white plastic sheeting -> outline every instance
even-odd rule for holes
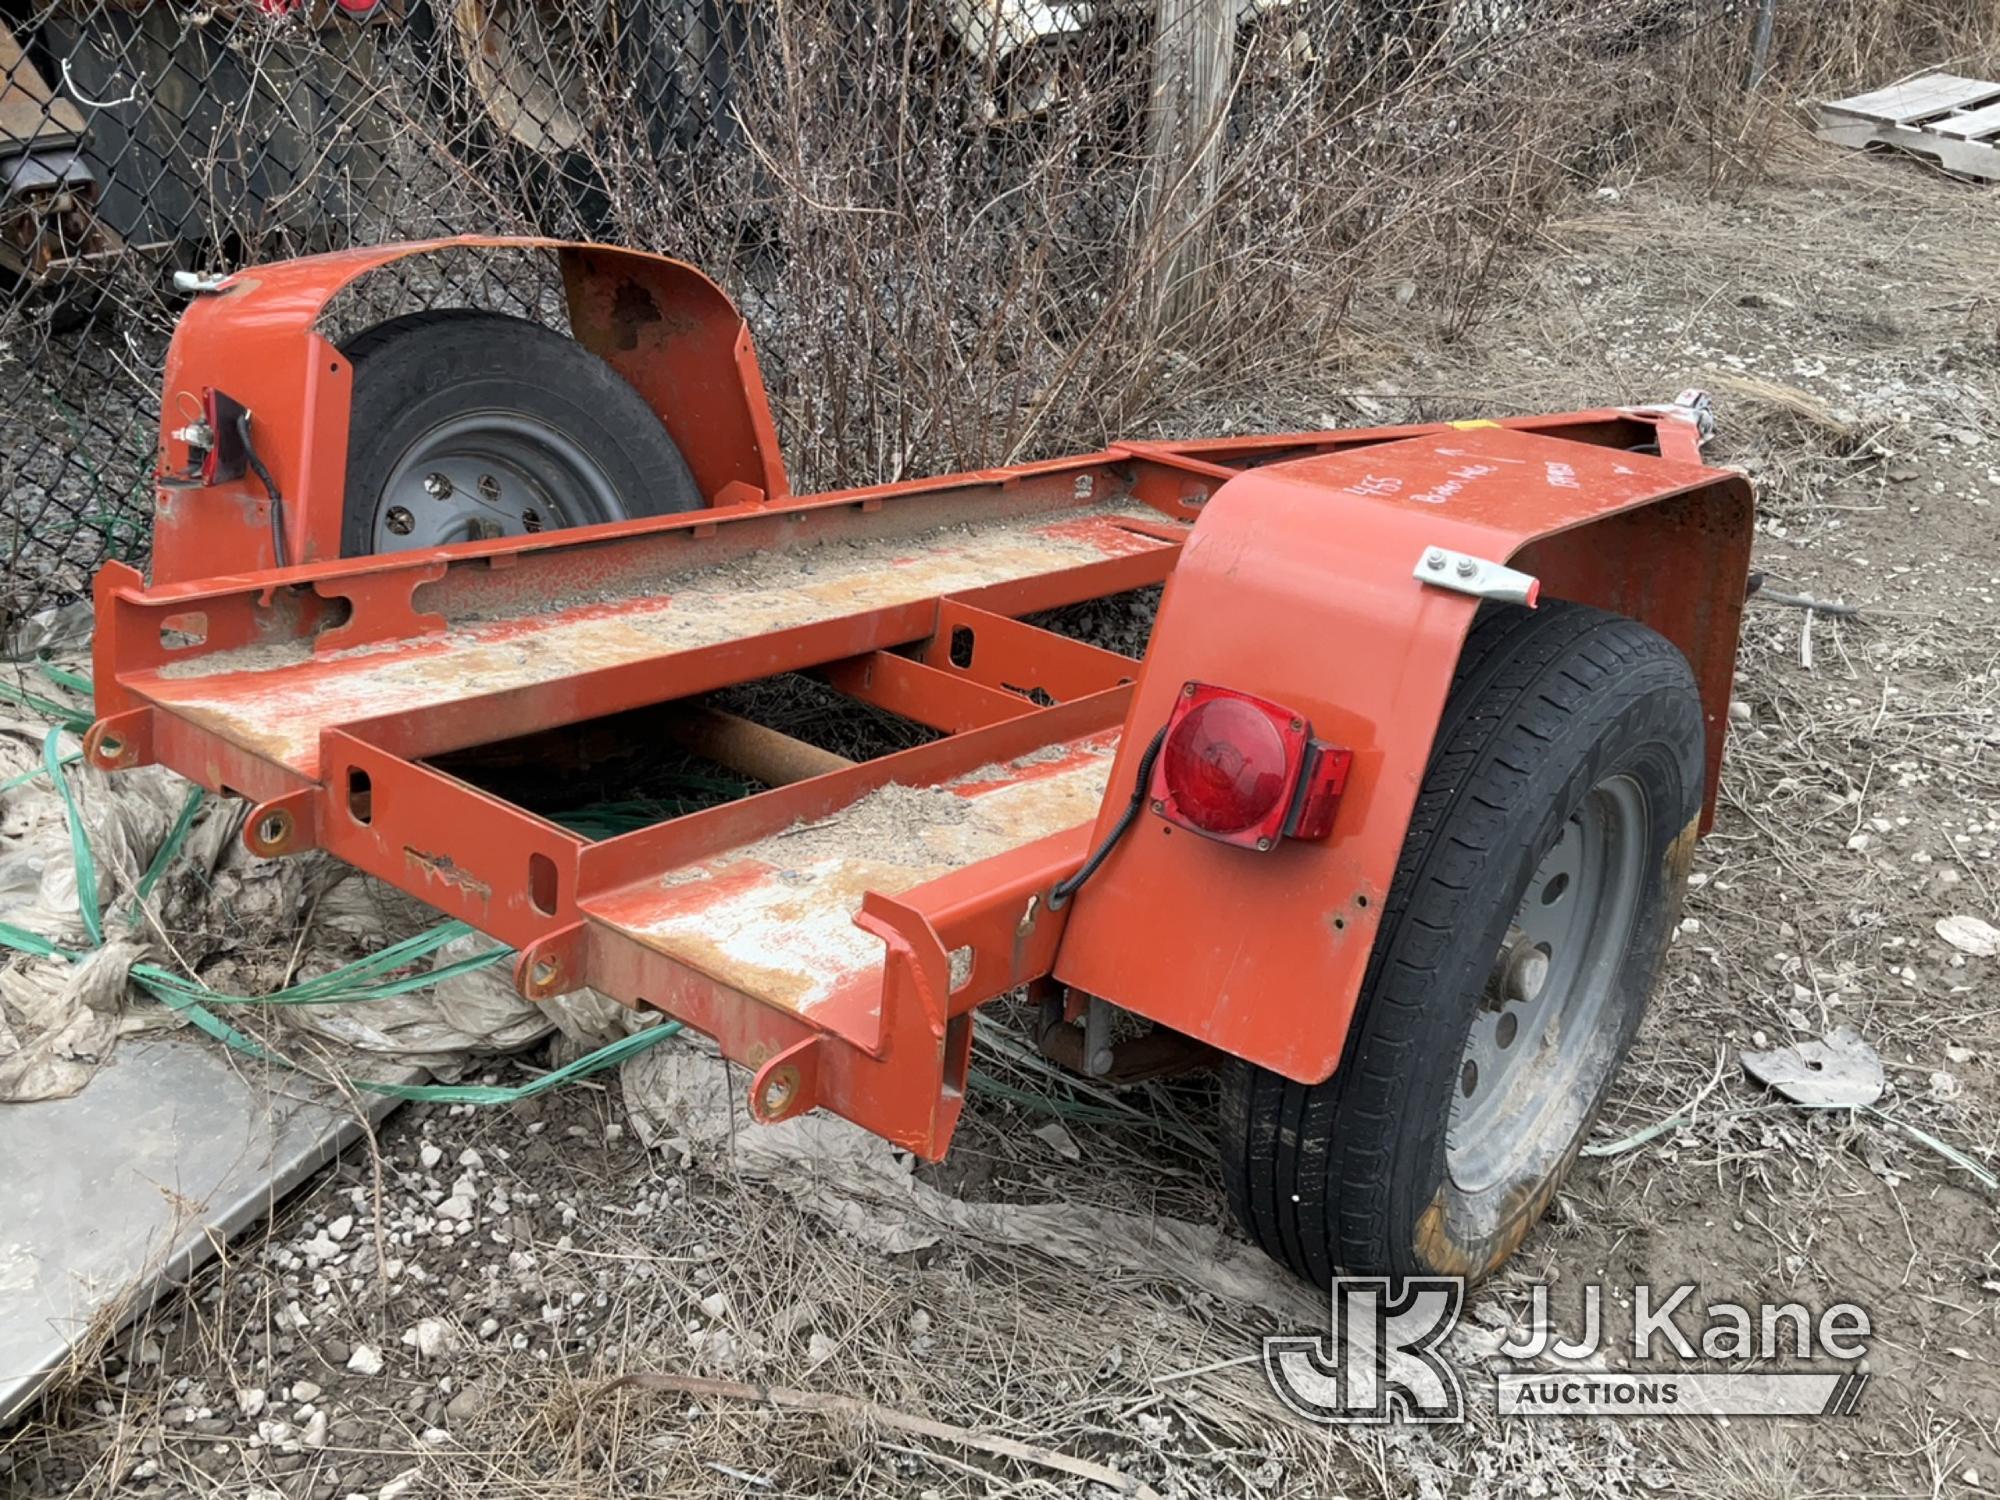
[[[0,958],[0,1102],[68,1096],[83,1087],[125,1031],[183,1024],[172,1011],[126,983],[130,967],[142,959],[199,976],[219,990],[260,995],[317,976],[436,923],[435,911],[322,855],[263,861],[249,854],[238,837],[246,808],[232,799],[207,799],[182,846],[139,913],[135,890],[184,808],[191,786],[170,772],[153,767],[108,777],[79,763],[65,768],[95,857],[107,944],[93,952],[79,905],[75,863],[63,801],[45,775],[0,793],[0,920],[86,956],[81,963],[9,953]],[[534,1005],[514,992],[509,964],[501,963],[408,994],[352,1003],[273,1007],[259,1014],[332,1046],[349,1073],[365,1077],[371,1056],[417,1066],[454,1079],[488,1056],[518,1051],[559,1032],[558,1063],[588,1052],[652,1021],[589,991]],[[0,720],[0,781],[40,767],[47,725]],[[476,933],[447,943],[431,960],[438,969],[495,946]]]
[[[730,1068],[707,1043],[690,1035],[682,1045],[655,1048],[623,1064],[623,1095],[636,1132],[649,1147],[679,1151],[710,1170],[771,1185],[851,1239],[887,1254],[909,1253],[956,1235],[991,1246],[1026,1247],[1098,1274],[1134,1274],[1182,1283],[1231,1301],[1324,1318],[1324,1300],[1247,1244],[1204,1225],[1166,1217],[1132,1215],[1073,1201],[1043,1203],[969,1202],[940,1191],[913,1175],[914,1159],[865,1129],[822,1111],[773,1125],[754,1124],[747,1113],[747,1076]]]
[[[0,965],[0,1102],[69,1096],[84,1087],[125,1031],[179,1024],[177,1016],[159,1006],[128,1007],[126,973],[149,949],[143,933],[126,922],[130,891],[171,829],[185,794],[183,783],[164,770],[130,773],[113,789],[102,775],[79,766],[69,769],[99,868],[101,892],[122,894],[105,929],[110,941],[77,964],[10,953]],[[0,792],[0,920],[76,952],[90,949],[79,907],[75,866],[64,806],[45,776]],[[47,724],[0,719],[0,781],[22,775],[41,765]],[[208,853],[190,838],[190,859]],[[66,735],[61,742],[64,753],[76,747]]]

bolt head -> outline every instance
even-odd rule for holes
[[[437,500],[447,499],[454,493],[454,487],[449,476],[441,472],[432,472],[425,475],[423,482],[423,488],[430,497]]]
[[[388,511],[385,520],[387,528],[391,533],[399,536],[410,534],[414,528],[414,517],[405,507],[395,506]]]
[[[1441,550],[1433,549],[1426,554],[1425,561],[1425,566],[1432,571],[1442,571],[1446,567],[1447,559]]]
[[[1472,558],[1461,558],[1456,565],[1456,572],[1460,577],[1471,578],[1477,571],[1477,563]]]
[[[1519,952],[1511,966],[1512,971],[1509,977],[1508,998],[1523,1003],[1532,1003],[1539,998],[1550,972],[1550,957],[1538,948],[1530,947]]]

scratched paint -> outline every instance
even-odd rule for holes
[[[1104,796],[1117,738],[1115,731],[1072,742],[1055,758],[1022,757],[998,780],[982,769],[935,788],[890,787],[859,800],[828,821],[773,836],[673,875],[590,903],[589,916],[745,994],[806,1015],[843,995],[873,997],[883,955],[882,942],[853,923],[867,891],[896,896],[943,875],[1094,819]]]
[[[540,615],[485,621],[388,651],[373,648],[304,659],[256,647],[242,653],[217,653],[190,664],[125,679],[128,687],[260,755],[316,778],[321,729],[565,678],[1048,573],[1168,544],[1119,527],[1116,507],[1054,521],[1029,519],[938,533],[915,555],[909,538],[897,538],[891,550],[841,544],[756,557],[709,572],[661,581],[673,594],[612,604],[583,602]],[[660,698],[675,697],[669,667],[663,670]]]

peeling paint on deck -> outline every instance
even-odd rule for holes
[[[747,560],[706,574],[675,579],[673,595],[611,604],[582,602],[546,614],[478,623],[389,652],[375,647],[314,658],[274,654],[269,647],[222,653],[128,680],[127,685],[189,720],[308,777],[317,777],[321,729],[560,679],[1048,573],[1171,544],[1121,528],[1116,507],[1051,522],[1045,517],[940,533],[922,554],[908,555],[909,538],[896,539],[892,550],[838,545]]]
[[[776,835],[677,873],[672,882],[658,882],[591,903],[591,917],[741,992],[805,1015],[881,967],[882,942],[853,923],[868,890],[895,897],[948,873],[1094,820],[1104,797],[1118,736],[1112,731],[1073,742],[1056,758],[1025,757],[1002,765],[1007,779],[993,777],[988,767],[935,788],[886,787],[810,829]]]

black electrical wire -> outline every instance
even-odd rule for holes
[[[268,469],[255,450],[250,433],[251,412],[244,408],[236,414],[235,426],[248,465],[258,478],[266,491],[270,506],[272,535],[276,568],[288,567],[288,558],[281,495]]]
[[[1050,910],[1060,909],[1096,871],[1135,820],[1143,803],[1151,780],[1153,767],[1166,735],[1166,727],[1162,726],[1156,733],[1140,758],[1131,799],[1122,815],[1103,841],[1076,872],[1053,888],[1049,900]]]

